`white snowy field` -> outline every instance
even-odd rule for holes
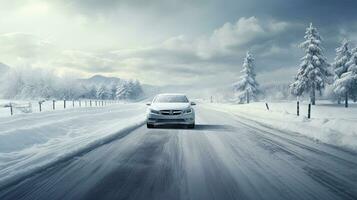
[[[290,131],[299,133],[306,136],[323,142],[329,144],[345,147],[353,150],[357,150],[357,104],[351,104],[349,108],[343,108],[344,104],[339,105],[325,101],[316,103],[318,105],[312,106],[311,119],[307,119],[308,106],[308,102],[300,102],[300,116],[296,116],[296,102],[282,102],[272,102],[268,103],[270,108],[269,112],[266,108],[265,102],[256,102],[248,104],[230,104],[212,103],[214,104],[205,103],[202,105],[215,109],[230,113],[240,117],[240,121],[246,119],[246,123],[252,123],[252,121],[262,124],[268,127],[285,131]]]
[[[110,141],[125,134],[131,130],[143,124],[145,120],[145,105],[142,103],[122,103],[101,107],[74,108],[65,110],[47,111],[41,113],[21,114],[10,116],[0,117],[0,185],[5,184],[9,181],[13,181],[18,178],[22,178],[40,169],[47,167],[56,162],[61,161],[90,150],[102,144]]]

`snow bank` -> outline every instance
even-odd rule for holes
[[[267,110],[264,102],[256,102],[249,104],[204,104],[204,106],[231,113],[239,117],[248,123],[252,120],[269,127],[285,131],[289,131],[296,132],[329,144],[346,147],[350,149],[357,150],[357,104],[351,104],[349,108],[344,108],[343,105],[338,105],[326,102],[318,102],[318,105],[312,107],[311,119],[307,118],[308,103],[300,103],[300,116],[296,116],[296,102],[279,102],[269,103],[270,111]]]
[[[24,115],[15,115],[11,117],[4,117],[0,118],[0,188],[5,185],[50,166],[55,163],[63,161],[91,150],[98,146],[111,141],[119,137],[123,137],[132,130],[144,123],[145,119],[145,105],[141,104],[118,104],[105,107],[77,108],[52,112],[35,113]]]

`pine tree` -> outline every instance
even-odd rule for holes
[[[124,81],[122,84],[118,85],[116,93],[116,98],[119,99],[131,100],[136,99],[142,95],[143,91],[141,87],[141,85],[139,81],[136,81],[130,80],[128,81]]]
[[[355,83],[352,88],[351,91],[351,97],[355,103],[357,100],[357,83]],[[352,49],[351,51],[351,55],[350,62],[352,59],[352,55],[353,55],[357,54],[357,47],[356,47]],[[348,64],[350,64],[349,62]]]
[[[126,99],[128,95],[127,94],[127,83],[128,82],[124,81],[122,83],[117,86],[116,94],[116,98],[120,100],[121,99]]]
[[[251,99],[257,100],[257,95],[259,91],[258,89],[259,85],[256,80],[255,78],[256,76],[254,66],[254,59],[251,54],[247,51],[243,64],[243,70],[241,71],[242,75],[240,77],[240,81],[237,82],[233,85],[235,94],[236,96],[236,100],[241,103],[245,101],[249,103]]]
[[[357,49],[353,49],[352,51],[352,55],[350,59],[346,64],[347,68],[347,71],[341,74],[339,78],[335,81],[334,86],[334,92],[341,95],[343,94],[345,98],[345,107],[348,107],[348,99],[350,94],[352,97],[357,89]]]
[[[87,98],[92,99],[96,99],[97,97],[97,89],[95,85],[92,85],[88,93]]]
[[[105,85],[101,85],[98,89],[96,95],[98,100],[99,99],[104,100],[109,98],[110,95],[108,90],[106,86]]]
[[[328,70],[329,65],[326,58],[323,54],[323,50],[321,46],[322,39],[319,34],[316,28],[310,24],[305,33],[305,41],[298,46],[305,50],[305,56],[301,60],[302,62],[299,67],[298,73],[295,78],[295,82],[291,84],[291,90],[294,95],[300,96],[306,92],[310,93],[310,98],[312,105],[315,105],[315,90],[319,91],[320,93],[325,86],[328,80],[328,78],[331,74]]]
[[[117,84],[115,83],[114,82],[111,86],[110,94],[110,98],[113,100],[116,99],[117,88]]]
[[[140,82],[137,80],[133,81],[132,82],[132,89],[133,91],[132,98],[136,99],[140,97],[141,96],[143,92]]]
[[[342,42],[341,46],[336,49],[336,53],[335,62],[333,63],[334,73],[334,79],[335,83],[340,79],[342,74],[346,73],[348,69],[347,62],[349,62],[352,55],[349,49],[349,43],[345,38]],[[340,105],[340,98],[341,94],[339,93],[337,93],[338,97],[338,102]],[[336,88],[338,84],[334,84],[334,89],[336,89]],[[340,92],[338,89],[336,91]],[[347,102],[344,103],[347,104]]]

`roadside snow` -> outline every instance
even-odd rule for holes
[[[76,108],[51,112],[35,113],[30,114],[16,115],[9,117],[0,117],[0,187],[11,182],[29,175],[43,168],[45,168],[57,162],[64,161],[114,139],[123,136],[131,130],[143,124],[145,120],[145,108],[144,104],[134,103],[132,104],[119,104],[103,107],[81,108]]]
[[[318,105],[312,107],[311,119],[307,118],[308,103],[301,103],[300,108],[300,116],[296,116],[296,102],[279,102],[269,103],[270,110],[266,110],[265,102],[256,102],[249,104],[225,104],[213,103],[215,104],[204,103],[203,106],[207,106],[214,109],[231,113],[241,118],[255,121],[279,130],[296,132],[329,144],[346,147],[350,149],[357,150],[357,104],[351,104],[349,108],[344,108],[343,105],[338,105],[326,102],[318,102]]]

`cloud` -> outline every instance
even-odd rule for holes
[[[170,38],[158,44],[140,48],[128,49],[112,51],[110,56],[112,60],[118,68],[111,68],[113,73],[118,72],[135,73],[141,78],[149,82],[164,84],[170,83],[171,80],[161,78],[168,74],[173,74],[179,83],[194,83],[204,79],[213,75],[217,77],[230,77],[227,79],[221,78],[216,82],[226,83],[232,80],[237,74],[242,61],[242,56],[252,47],[259,52],[265,52],[261,57],[279,54],[292,47],[290,45],[284,46],[278,46],[271,41],[277,40],[275,36],[288,32],[291,25],[285,22],[280,22],[272,20],[261,21],[255,17],[241,18],[235,23],[226,23],[222,26],[214,30],[211,34],[194,38],[189,38],[183,35]]]
[[[248,17],[250,18],[241,17],[236,23],[232,24],[229,22],[226,23],[221,27],[215,30],[212,35],[207,38],[200,39],[198,43],[198,54],[203,58],[208,58],[223,55],[223,56],[237,54],[238,52],[241,53],[247,50],[252,46],[257,45],[261,45],[262,40],[268,41],[275,38],[276,35],[285,31],[289,28],[289,24],[285,22],[280,22],[269,20],[265,21],[261,21],[254,17]]]
[[[10,66],[30,64],[31,66],[56,69],[62,73],[70,73],[74,71],[84,76],[88,76],[97,73],[112,75],[127,78],[138,78],[143,82],[157,84],[169,84],[173,80],[162,78],[168,75],[173,76],[178,84],[227,84],[234,81],[239,75],[243,57],[246,51],[250,50],[256,58],[256,67],[264,82],[269,80],[269,73],[283,68],[294,69],[303,53],[297,46],[303,39],[305,28],[312,21],[325,39],[323,44],[326,50],[326,56],[332,61],[335,49],[343,37],[357,42],[356,13],[357,1],[349,0],[342,3],[334,0],[295,1],[277,0],[266,1],[256,0],[149,0],[55,0],[51,1],[37,0],[14,0],[10,1],[0,0],[1,4],[0,22],[2,29],[0,36],[0,61]],[[281,74],[290,72],[282,70]]]
[[[12,33],[0,34],[0,61],[5,63],[11,66],[18,65],[26,65],[30,63],[35,65],[41,62],[45,62],[52,59],[58,52],[58,48],[48,40],[37,36],[32,34],[16,32]]]
[[[249,46],[262,45],[262,40],[269,41],[276,39],[277,35],[284,33],[289,30],[290,25],[285,22],[279,22],[271,20],[265,21],[261,21],[254,17],[247,18],[243,17],[233,24],[228,22],[219,28],[214,30],[210,35],[198,37],[193,39],[182,35],[170,38],[158,45],[145,48],[133,49],[127,51],[123,50],[114,52],[120,55],[126,54],[145,55],[161,54],[178,56],[179,55],[194,58],[203,61],[217,58],[222,56],[235,55],[243,53],[249,49]]]
[[[116,70],[116,62],[104,54],[97,54],[92,52],[88,52],[75,50],[65,50],[61,52],[60,56],[55,59],[53,63],[58,67],[60,67],[80,70],[85,72],[92,73],[103,73],[112,72]]]
[[[261,82],[265,84],[272,83],[278,84],[281,83],[291,83],[294,78],[296,74],[297,68],[293,66],[283,66],[279,68],[268,72],[258,74],[257,79]]]
[[[0,37],[0,55],[17,55],[18,57],[25,58],[31,58],[46,55],[46,51],[47,52],[52,48],[52,44],[47,40],[43,39],[31,34],[21,33],[8,33],[6,34],[1,34]]]
[[[157,43],[135,48],[100,50],[86,50],[64,49],[34,35],[15,33],[0,35],[0,51],[16,57],[26,58],[32,66],[50,67],[64,73],[76,72],[85,75],[101,74],[112,75],[127,78],[136,78],[146,83],[157,84],[173,84],[172,80],[166,76],[174,77],[175,84],[223,85],[233,82],[239,75],[241,64],[246,51],[251,50],[256,57],[258,71],[267,71],[271,68],[285,66],[284,60],[289,60],[289,53],[292,48],[291,44],[281,40],[289,41],[290,33],[297,26],[286,22],[269,19],[262,20],[254,17],[241,17],[234,23],[228,22],[206,34],[196,37],[181,35],[172,37]],[[279,56],[284,55],[284,59],[280,59],[279,66],[272,60]]]
[[[15,33],[0,36],[0,52],[6,51],[17,56],[36,59],[33,63],[51,65],[52,68],[58,69],[78,71],[88,75],[98,73],[138,78],[147,83],[162,84],[170,84],[171,80],[163,78],[169,74],[175,77],[178,84],[192,84],[212,78],[219,77],[216,81],[225,84],[238,75],[243,56],[247,50],[258,50],[257,54],[263,52],[262,56],[270,56],[281,53],[288,47],[273,45],[277,35],[287,32],[291,26],[288,23],[271,20],[266,20],[262,21],[255,17],[243,18],[238,19],[235,23],[226,22],[220,27],[214,30],[209,34],[191,38],[181,35],[170,38],[159,43],[138,48],[115,50],[100,51],[66,50],[57,49],[52,51],[52,57],[42,57],[42,55],[48,53],[49,49],[55,49],[55,46],[45,40],[41,40],[35,36]]]
[[[129,9],[133,9],[131,8],[138,9],[146,11],[144,12],[151,11],[157,11],[170,13],[177,12],[182,9],[189,7],[197,6],[201,6],[205,3],[209,3],[210,0],[197,0],[193,1],[187,0],[149,0],[151,1],[143,0],[104,0],[100,1],[92,0],[58,0],[59,3],[63,3],[68,6],[81,12],[88,14],[93,15],[93,13],[102,14],[108,14],[108,12],[116,12],[122,8]]]

